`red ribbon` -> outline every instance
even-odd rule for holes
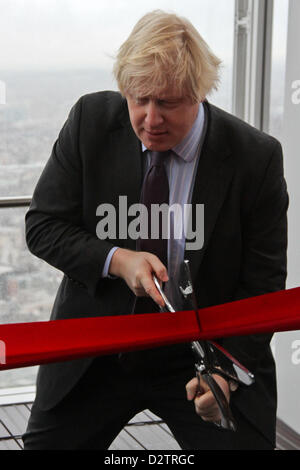
[[[11,324],[0,325],[0,345],[2,345],[2,354],[0,351],[0,370],[16,368],[93,356],[109,354],[132,350],[144,349],[200,339],[206,339],[262,333],[270,333],[300,329],[300,288],[287,290],[203,309],[197,311],[201,322],[201,331],[194,311],[185,311],[173,313],[161,313],[134,315],[111,316],[40,322]]]

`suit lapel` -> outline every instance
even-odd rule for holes
[[[224,200],[233,175],[234,164],[230,149],[220,117],[216,108],[204,102],[206,111],[207,127],[206,136],[203,144],[196,175],[192,199],[192,207],[193,221],[195,221],[195,210],[196,204],[204,204],[204,242],[202,248],[197,250],[185,250],[185,259],[190,260],[190,265],[192,277],[194,280],[198,271],[210,240],[218,215]]]
[[[136,217],[128,217],[128,208],[133,205],[139,203],[142,184],[142,156],[141,143],[137,138],[132,128],[129,118],[126,103],[124,100],[124,112],[120,118],[120,126],[110,131],[110,140],[108,148],[110,149],[110,167],[117,176],[117,187],[115,191],[111,191],[119,200],[115,199],[113,203],[122,212],[121,217],[127,217],[127,223],[123,225],[126,231],[124,229],[123,247],[134,250],[137,242],[128,236],[128,225],[131,219]],[[125,204],[121,207],[119,206],[120,196],[126,196],[126,208]],[[118,212],[118,222],[120,215]],[[117,232],[119,234],[119,226]]]

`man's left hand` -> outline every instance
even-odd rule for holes
[[[214,396],[206,382],[205,382],[201,376],[200,381],[200,388],[198,378],[194,378],[186,384],[187,400],[194,400],[195,408],[197,414],[205,421],[214,422],[218,422],[221,418],[221,414],[217,403]],[[228,382],[217,374],[214,374],[213,377],[220,387],[229,403],[230,399],[230,388]]]

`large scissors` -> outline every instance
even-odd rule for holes
[[[227,380],[231,390],[235,390],[239,385],[251,385],[254,381],[254,375],[234,358],[231,354],[214,341],[201,340],[191,341],[191,347],[196,359],[195,366],[196,377],[198,378],[199,386],[201,390],[200,383],[201,376],[206,383],[207,383],[215,398],[219,408],[221,416],[220,421],[213,423],[217,426],[227,430],[236,431],[237,427],[236,422],[233,416],[228,402],[222,390],[212,375],[216,374]],[[179,287],[181,294],[195,312],[200,331],[201,331],[201,326],[198,313],[198,308],[190,271],[188,259],[182,263],[179,283]],[[154,282],[165,303],[166,309],[171,312],[175,312],[175,309],[166,296],[157,278],[153,276]],[[160,311],[166,311],[162,307]],[[182,309],[178,307],[177,311]]]

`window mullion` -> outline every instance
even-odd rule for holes
[[[271,52],[272,34],[273,0],[236,0],[235,19],[235,44],[234,48],[233,113],[250,124],[260,129],[266,129],[268,125],[269,103]]]

